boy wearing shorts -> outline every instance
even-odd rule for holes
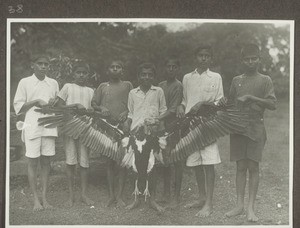
[[[74,192],[74,185],[75,169],[77,164],[81,165],[80,166],[81,190],[81,201],[88,205],[92,205],[94,202],[88,198],[86,194],[88,183],[89,154],[89,149],[85,146],[81,144],[79,140],[75,140],[70,137],[65,135],[64,138],[64,146],[66,157],[66,167],[68,182],[69,194],[69,198],[67,202],[67,207],[72,207],[74,203],[75,199]],[[85,63],[81,61],[75,63],[72,67],[73,83],[66,83],[58,94],[58,99],[57,106],[74,106],[80,109],[91,109],[91,102],[93,95],[93,90],[85,85],[89,74],[89,66]]]
[[[196,70],[184,76],[183,81],[183,99],[182,103],[177,110],[177,115],[180,119],[188,112],[196,113],[200,108],[203,103],[218,103],[223,96],[223,88],[221,76],[217,73],[210,71],[208,67],[211,63],[212,57],[212,47],[209,45],[202,45],[197,48],[195,54],[198,65]],[[206,217],[212,213],[213,207],[212,203],[214,186],[215,176],[214,165],[221,162],[219,154],[219,150],[216,142],[199,151],[196,151],[187,158],[186,165],[193,168],[195,172],[199,193],[199,200],[194,203],[187,205],[187,207],[204,207],[195,216]]]
[[[124,65],[122,61],[118,60],[112,60],[108,68],[107,73],[109,77],[109,81],[101,84],[99,86],[96,90],[92,102],[92,106],[96,111],[100,111],[107,119],[107,121],[113,124],[118,124],[122,128],[123,125],[127,118],[128,112],[127,104],[128,100],[128,95],[130,91],[133,87],[129,81],[122,81],[121,78],[123,77],[124,69]],[[121,168],[116,162],[111,159],[107,158],[107,175],[109,191],[110,198],[107,204],[108,207],[117,201],[118,206],[126,206],[122,198],[124,188],[125,184],[126,173],[126,168]],[[118,191],[115,197],[115,192],[114,188],[116,176],[115,174],[115,170],[119,171],[118,172]]]
[[[242,59],[242,63],[244,67],[244,74],[234,77],[231,86],[229,96],[229,101],[234,102],[243,110],[250,112],[253,118],[253,123],[251,123],[250,128],[246,135],[231,134],[230,139],[230,160],[236,162],[237,166],[236,180],[237,204],[235,208],[225,214],[229,217],[235,216],[244,213],[244,200],[247,170],[249,173],[249,201],[247,211],[247,220],[254,222],[258,221],[258,217],[254,214],[254,205],[259,182],[259,163],[262,158],[262,152],[267,138],[263,118],[264,109],[275,110],[276,108],[276,99],[271,78],[258,72],[260,61],[260,52],[258,46],[253,44],[249,44],[243,47],[241,53]]]
[[[47,129],[44,127],[38,125],[38,118],[45,117],[45,115],[34,111],[35,107],[41,107],[48,104],[48,101],[51,105],[59,89],[57,81],[46,76],[49,69],[49,56],[42,54],[38,54],[33,57],[31,67],[34,71],[33,75],[22,79],[21,80],[18,85],[14,100],[14,108],[17,115],[20,114],[25,113],[25,127],[22,132],[22,138],[25,143],[26,151],[25,155],[28,159],[28,177],[30,186],[33,193],[34,203],[33,211],[40,210],[44,208],[52,208],[52,206],[47,202],[46,197],[49,173],[50,171],[50,159],[55,153],[55,137],[57,137],[57,129]],[[40,202],[37,192],[37,175],[38,161],[40,161],[41,169],[42,191],[42,205]]]
[[[131,90],[129,94],[128,103],[128,119],[125,126],[126,131],[135,132],[140,126],[145,124],[145,120],[150,119],[154,119],[156,124],[162,127],[159,123],[163,123],[161,121],[164,116],[164,114],[167,110],[165,98],[163,90],[159,87],[153,86],[153,82],[156,72],[155,66],[151,63],[142,63],[138,68],[138,76],[139,86],[136,88]],[[151,176],[150,187],[150,200],[149,202],[151,207],[159,212],[165,211],[163,210],[165,209],[155,202],[156,188],[156,172],[154,167],[151,172]],[[138,199],[126,208],[131,209],[135,207],[139,204],[139,197]],[[153,128],[159,129],[155,127]]]
[[[166,72],[166,80],[161,82],[158,86],[162,88],[164,92],[167,107],[167,111],[164,115],[164,120],[166,131],[171,127],[173,123],[177,121],[176,114],[177,107],[182,103],[183,90],[182,83],[178,80],[176,78],[178,75],[180,68],[180,64],[179,60],[171,56],[166,62],[165,66]],[[182,180],[183,170],[183,162],[177,162],[174,164],[175,172],[175,201],[171,205],[178,205],[180,202],[180,193]],[[162,167],[163,171],[164,183],[164,192],[163,197],[164,201],[169,203],[171,198],[171,166],[167,165]]]

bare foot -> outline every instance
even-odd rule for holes
[[[242,206],[237,206],[225,214],[225,216],[230,217],[232,217],[243,214],[244,212],[244,207]]]
[[[126,207],[125,209],[130,210],[134,209],[135,208],[139,205],[139,200],[135,200],[134,202],[127,206]]]
[[[43,202],[43,207],[46,209],[53,209],[53,206],[51,205],[44,199]]]
[[[213,212],[213,208],[212,205],[206,205],[205,203],[204,207],[194,216],[203,217],[207,217]]]
[[[258,220],[258,218],[255,214],[253,210],[254,209],[250,209],[250,207],[247,212],[247,220],[250,222],[257,222]]]
[[[93,201],[86,196],[84,195],[81,196],[81,201],[89,206],[94,204],[94,201]]]
[[[183,207],[187,208],[200,208],[204,206],[205,202],[205,200],[200,200],[202,201],[197,200],[199,201],[196,201],[192,203],[188,204]]]
[[[156,204],[155,200],[150,200],[150,207],[152,208],[160,213],[164,212],[165,210],[165,208],[164,208],[157,203]]]
[[[72,207],[74,204],[74,198],[70,197],[66,203],[65,204],[66,207]]]
[[[117,207],[125,207],[126,205],[126,204],[123,200],[122,198],[118,198],[117,201]]]
[[[38,200],[34,202],[33,212],[34,211],[39,211],[45,209],[43,207]]]
[[[114,198],[110,198],[107,204],[106,203],[106,207],[109,207],[116,202],[116,199]]]

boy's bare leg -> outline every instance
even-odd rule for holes
[[[83,202],[88,205],[91,205],[95,203],[90,199],[88,198],[86,194],[88,183],[88,168],[80,167],[81,185],[81,198],[82,202]]]
[[[174,164],[175,172],[175,199],[173,200],[172,201],[168,207],[172,209],[177,207],[180,203],[181,202],[181,198],[180,194],[182,181],[183,171],[183,163],[181,162],[177,162]]]
[[[69,198],[66,204],[66,206],[71,207],[73,206],[75,198],[74,195],[74,190],[73,192],[74,184],[75,167],[75,165],[68,165],[67,163],[66,168],[67,177],[69,192]]]
[[[190,208],[197,208],[202,207],[205,203],[206,199],[205,178],[204,170],[203,166],[199,165],[194,167],[193,168],[195,172],[196,179],[199,193],[199,199],[196,201],[192,203],[186,205],[185,207]]]
[[[236,216],[241,214],[244,213],[244,198],[245,192],[246,180],[247,170],[248,164],[246,159],[241,160],[237,161],[237,165],[236,182],[237,203],[237,205],[231,210],[225,214],[228,217]]]
[[[127,174],[127,172],[126,168],[117,167],[119,168],[119,174],[118,187],[117,200],[117,204],[120,206],[125,207],[126,205],[124,201],[123,200],[123,192],[125,185],[126,178]]]
[[[170,202],[171,194],[171,168],[170,166],[168,167],[162,167],[163,171],[164,187],[164,191],[162,200],[159,201],[161,202],[168,203]]]
[[[53,208],[47,201],[46,197],[48,186],[48,182],[50,170],[50,157],[48,156],[41,156],[40,159],[41,164],[41,168],[42,186],[42,197],[43,207],[47,209],[49,209]]]
[[[181,189],[182,180],[183,172],[183,163],[181,162],[177,162],[174,164],[175,168],[175,201],[178,205],[180,203],[181,199],[180,195]]]
[[[42,210],[43,208],[43,207],[40,202],[38,198],[36,182],[37,180],[37,172],[38,158],[28,158],[28,178],[31,190],[33,191],[34,203],[33,211]]]
[[[210,215],[212,213],[213,209],[213,202],[212,204],[214,187],[215,178],[215,174],[214,165],[204,165],[206,181],[206,200],[203,208],[195,215],[201,217],[206,217]]]
[[[165,209],[161,206],[155,201],[156,195],[157,176],[156,168],[154,165],[153,170],[152,169],[149,179],[149,190],[150,194],[149,203],[150,207],[159,212],[164,212]]]
[[[109,159],[107,165],[107,176],[109,191],[109,200],[106,206],[108,207],[112,205],[112,204],[116,202],[116,200],[114,194],[114,169],[113,171],[114,165],[113,160]]]
[[[252,222],[256,222],[258,221],[258,217],[255,215],[254,210],[254,206],[259,183],[259,163],[248,159],[249,180],[249,202],[247,212],[247,220]]]

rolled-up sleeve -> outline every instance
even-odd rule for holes
[[[134,106],[133,96],[131,91],[130,90],[128,97],[128,112],[129,110],[128,114],[128,118],[132,119],[133,118]]]
[[[26,89],[23,78],[19,83],[18,85],[14,99],[14,103],[13,103],[16,114],[21,114],[20,111],[23,106],[27,101],[27,96]]]
[[[166,102],[164,93],[162,89],[160,89],[158,95],[159,93],[159,115],[160,115],[164,114],[167,110]]]

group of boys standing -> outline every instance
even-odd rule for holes
[[[33,192],[34,200],[34,211],[52,207],[46,200],[47,187],[50,168],[50,157],[55,154],[55,138],[57,134],[57,129],[47,129],[37,124],[37,119],[43,115],[35,112],[34,108],[49,104],[60,106],[72,106],[99,111],[110,121],[119,124],[124,132],[134,132],[148,118],[153,118],[158,127],[168,128],[178,118],[183,118],[187,112],[196,113],[204,103],[213,103],[223,105],[228,102],[233,102],[243,110],[251,111],[256,118],[246,135],[230,135],[230,161],[236,161],[237,167],[236,179],[237,199],[237,206],[225,215],[229,217],[235,216],[244,212],[244,199],[247,171],[249,171],[249,201],[247,209],[247,218],[250,222],[259,220],[254,212],[254,206],[259,180],[259,164],[266,139],[266,134],[263,121],[263,113],[265,109],[274,110],[276,100],[272,83],[270,77],[260,74],[258,70],[260,59],[259,49],[256,45],[250,44],[244,47],[241,52],[244,74],[233,78],[228,99],[223,96],[222,78],[219,74],[209,70],[213,55],[211,45],[201,45],[195,52],[197,67],[194,71],[184,76],[182,83],[176,78],[180,72],[180,63],[178,59],[170,58],[165,62],[166,79],[157,86],[152,85],[156,74],[156,67],[150,63],[143,63],[138,68],[138,76],[139,86],[135,89],[130,82],[122,80],[124,69],[122,61],[112,60],[107,70],[109,81],[101,84],[95,91],[85,85],[89,72],[88,64],[80,62],[73,65],[73,83],[66,83],[60,91],[56,81],[46,76],[49,65],[49,58],[44,55],[39,55],[32,61],[33,75],[22,79],[18,86],[14,101],[15,110],[17,114],[26,113],[25,121],[28,125],[23,131],[24,139],[28,161],[28,174],[30,186]],[[202,217],[208,217],[213,212],[213,194],[215,178],[214,165],[221,162],[217,144],[213,143],[200,151],[196,151],[186,159],[186,165],[194,169],[199,192],[199,199],[186,207],[198,207],[202,209],[195,215]],[[71,207],[74,203],[74,176],[76,163],[80,165],[81,187],[81,200],[88,205],[92,205],[93,201],[87,197],[87,187],[89,160],[89,150],[78,141],[64,135],[64,145],[66,156],[67,172],[69,191],[69,199],[67,203]],[[108,206],[116,203],[121,206],[126,206],[122,196],[127,172],[112,160],[107,158],[107,171],[109,194]],[[180,192],[184,166],[182,162],[174,163],[175,171],[175,206],[180,204]],[[164,199],[170,202],[171,174],[171,166],[162,166],[164,178]],[[42,195],[42,204],[38,197],[36,185],[38,159],[41,163]],[[153,208],[159,211],[163,211],[163,207],[156,203],[154,194],[150,203]],[[115,180],[118,179],[118,188],[115,192]],[[119,170],[116,178],[115,169]]]

